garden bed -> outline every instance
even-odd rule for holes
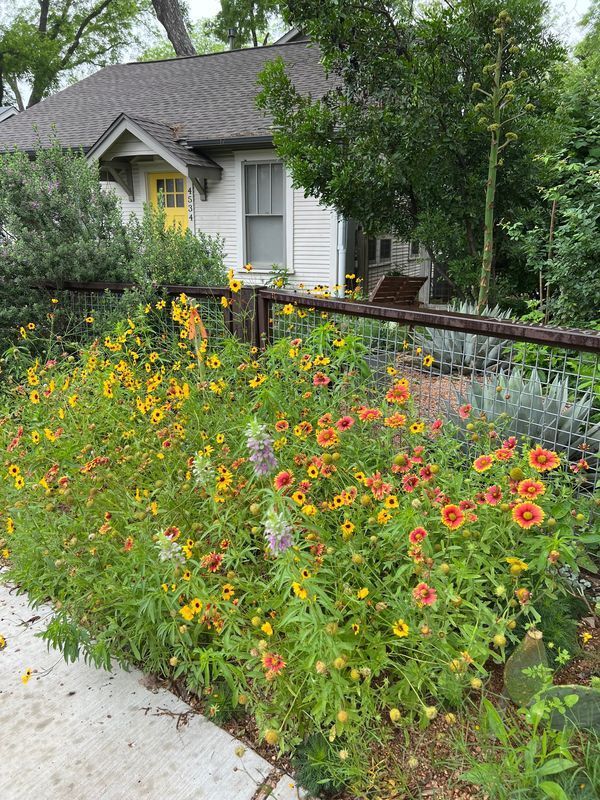
[[[50,597],[57,612],[45,635],[69,660],[82,656],[97,664],[131,663],[201,698],[208,717],[232,725],[273,758],[290,758],[309,789],[345,788],[351,797],[374,797],[373,780],[388,780],[388,752],[401,764],[395,777],[399,793],[450,779],[458,771],[442,758],[437,773],[425,764],[430,743],[472,722],[462,715],[467,698],[482,730],[491,733],[487,698],[498,695],[497,674],[528,628],[540,628],[548,642],[550,673],[570,658],[566,646],[549,647],[568,628],[572,654],[580,647],[565,600],[570,589],[558,570],[567,565],[574,574],[598,545],[597,508],[592,499],[577,495],[575,479],[564,460],[545,448],[499,437],[484,420],[472,419],[477,438],[467,445],[449,420],[440,415],[427,422],[418,414],[409,379],[392,371],[384,389],[369,381],[361,342],[326,323],[300,340],[282,340],[261,352],[233,338],[212,344],[195,305],[184,298],[132,311],[116,329],[75,355],[26,360],[1,413],[0,438],[6,455],[0,520],[3,556],[10,562],[12,578],[38,603]],[[569,761],[569,736],[557,730],[543,746],[535,725],[525,714],[520,724],[536,745],[536,770],[554,753]],[[524,779],[537,794],[544,773],[530,770]],[[514,763],[527,756],[517,748]]]

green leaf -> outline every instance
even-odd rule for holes
[[[553,781],[545,781],[540,784],[540,788],[544,793],[545,795],[553,800],[569,800],[568,796],[559,784]]]
[[[554,775],[576,766],[576,762],[566,758],[554,758],[548,760],[538,768],[537,773],[539,776],[550,775]]]
[[[561,519],[569,514],[571,510],[571,504],[565,501],[563,501],[558,503],[552,507],[551,512],[552,516],[557,519]]]
[[[580,699],[577,694],[568,694],[563,699],[564,704],[569,708],[573,707]]]
[[[506,727],[498,712],[492,704],[487,700],[483,700],[486,711],[486,721],[490,730],[499,741],[503,744],[508,744],[508,735]]]

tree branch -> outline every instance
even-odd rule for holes
[[[82,20],[75,34],[73,41],[65,53],[60,62],[60,69],[64,69],[68,64],[71,57],[78,47],[87,27],[114,1],[112,0],[102,0],[99,5],[92,9]]]

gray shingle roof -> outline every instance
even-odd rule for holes
[[[48,142],[54,125],[62,146],[89,148],[120,113],[177,127],[180,136],[192,141],[217,141],[225,139],[265,136],[270,135],[270,120],[255,107],[258,73],[267,62],[279,56],[283,57],[296,86],[303,94],[322,95],[329,86],[319,62],[319,50],[315,47],[299,42],[163,61],[131,63],[109,66],[48,98],[24,112],[2,123],[0,130],[0,151],[16,147],[26,150],[34,149],[37,139],[35,126],[44,144]]]
[[[182,136],[177,128],[171,128],[163,123],[122,114],[114,122],[106,131],[112,130],[113,126],[123,120],[132,122],[141,128],[155,141],[185,164],[192,166],[215,168],[220,168],[217,163],[203,154],[192,151],[176,140]]]

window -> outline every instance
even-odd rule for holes
[[[377,259],[377,240],[373,238],[368,238],[368,262],[375,262]]]
[[[418,241],[411,241],[410,244],[410,256],[413,257],[418,257],[420,254],[420,242]]]
[[[150,185],[150,201],[153,206],[164,208],[168,226],[178,225],[186,230],[188,223],[188,217],[186,199],[186,179],[179,173],[169,173],[167,174],[150,174],[148,178]]]
[[[379,247],[380,245],[379,260],[382,262],[391,260],[391,248],[392,242],[390,238],[380,239]]]
[[[245,260],[258,268],[268,269],[274,264],[285,265],[285,245],[284,172],[281,162],[246,162],[243,166],[244,228]]]
[[[385,263],[391,261],[392,240],[389,238],[380,239],[374,238],[368,238],[368,259],[369,263]]]

